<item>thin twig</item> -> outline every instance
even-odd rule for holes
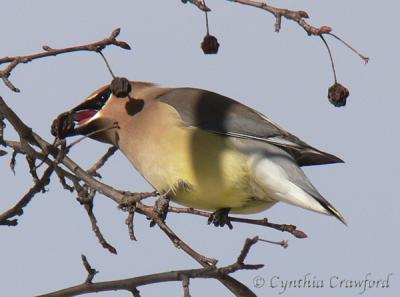
[[[70,143],[67,147],[68,151],[72,147],[80,142],[85,139],[87,139],[96,134],[110,130],[115,129],[119,129],[118,123],[116,122],[111,126],[107,127],[93,131],[87,134],[80,137],[74,141]]]
[[[58,176],[60,177],[60,176],[64,178],[64,182],[66,177],[70,180],[71,180],[78,183],[79,179],[69,172],[66,171],[60,167],[53,161],[49,159],[47,154],[45,155],[36,151],[32,149],[32,147],[25,145],[24,147],[21,142],[5,140],[5,145],[6,147],[10,147],[14,150],[21,154],[28,155],[32,158],[43,161],[49,166],[55,166],[55,170]],[[71,189],[67,187],[68,191],[69,190]],[[74,190],[73,186],[71,190]]]
[[[135,241],[137,240],[134,233],[134,224],[133,226],[134,215],[136,211],[136,207],[138,202],[144,199],[157,196],[159,194],[155,191],[151,192],[141,192],[135,193],[125,192],[121,192],[125,195],[121,202],[120,202],[118,206],[121,210],[126,211],[128,212],[128,216],[126,220],[125,219],[125,223],[128,227],[128,230],[130,239]]]
[[[249,238],[247,238],[243,247],[237,259],[237,263],[242,264],[244,264],[243,263],[249,252],[251,247],[255,244],[256,244],[259,239],[257,236],[251,239]]]
[[[39,53],[23,56],[16,56],[0,58],[0,65],[2,64],[9,63],[7,67],[3,70],[0,70],[0,78],[2,78],[5,85],[13,91],[16,92],[20,92],[20,90],[13,85],[8,79],[15,68],[21,63],[25,64],[30,62],[34,60],[46,57],[73,52],[82,51],[87,51],[98,52],[102,50],[106,47],[110,45],[114,45],[124,49],[130,49],[130,47],[125,41],[119,41],[115,38],[121,33],[119,28],[113,31],[110,36],[102,40],[88,44],[84,45],[70,47],[58,49],[54,49],[46,45],[42,47],[44,51]]]
[[[78,201],[83,205],[84,205],[86,211],[89,217],[91,223],[92,229],[98,239],[99,242],[103,248],[107,249],[110,253],[117,254],[117,250],[110,244],[107,241],[101,232],[100,228],[97,224],[97,220],[93,212],[93,199],[96,193],[96,191],[92,189],[93,190],[89,190],[84,187],[83,187],[76,183],[75,185],[75,189],[77,190],[79,196],[78,197]]]
[[[210,258],[200,254],[189,246],[189,245],[179,238],[176,234],[159,216],[154,210],[153,207],[150,208],[139,202],[136,205],[138,211],[140,211],[156,223],[159,227],[167,236],[174,244],[177,247],[181,249],[189,255],[199,263],[205,267],[212,266],[216,265],[218,261],[216,259]]]
[[[332,54],[330,48],[328,44],[323,36],[324,35],[320,35],[320,37],[322,40],[328,51],[328,52],[330,59],[332,69],[334,77],[334,81],[336,85],[337,83],[337,78],[336,73],[335,66]]]
[[[13,174],[15,175],[15,168],[16,162],[16,158],[18,154],[18,151],[14,150],[11,157],[10,161],[9,166]]]
[[[39,164],[35,166],[34,170],[36,170],[38,169],[45,163],[49,156],[49,147],[44,147],[46,148],[42,149],[44,156],[45,154],[45,158],[43,158]],[[57,145],[59,140],[61,141],[61,140],[57,138],[56,137],[51,145],[53,147]]]
[[[31,157],[28,155],[27,154],[26,159],[29,167],[29,171],[32,177],[34,182],[36,183],[39,179],[38,175],[37,174],[36,166],[35,165],[35,161],[36,159]]]
[[[23,208],[30,202],[32,198],[44,188],[50,181],[50,177],[54,170],[54,166],[49,166],[44,172],[42,176],[26,194],[19,200],[17,204],[8,210],[0,214],[0,225],[10,225],[10,219],[16,216],[21,216],[23,213]],[[18,224],[17,220],[15,219],[12,224],[13,227]]]
[[[275,31],[279,32],[281,28],[281,22],[282,16],[289,20],[295,21],[297,23],[306,31],[308,35],[319,35],[327,33],[333,30],[328,26],[323,26],[319,28],[310,25],[303,19],[308,19],[309,17],[308,13],[304,11],[295,11],[287,9],[274,7],[266,4],[266,3],[249,0],[229,0],[229,1],[262,9],[269,12],[274,15],[276,19],[275,24]]]
[[[182,280],[182,285],[184,293],[183,297],[191,297],[190,291],[189,289],[190,281],[189,277],[188,277],[185,275]]]
[[[267,11],[272,14],[275,18],[275,22],[274,26],[276,32],[279,32],[281,28],[282,17],[295,22],[301,27],[305,30],[308,35],[321,36],[324,34],[328,34],[332,36],[337,39],[354,52],[367,64],[369,60],[369,57],[365,56],[358,51],[348,43],[341,38],[331,32],[332,28],[328,26],[315,27],[306,22],[305,19],[309,19],[309,16],[307,12],[301,10],[297,11],[291,10],[284,8],[280,8],[269,5],[264,2],[260,2],[251,0],[226,0],[240,4],[258,8]],[[200,5],[202,1],[188,1],[194,4],[200,9],[206,12],[210,10],[204,10],[204,7]]]
[[[117,147],[113,146],[111,147],[110,147],[104,155],[97,161],[96,162],[91,168],[87,170],[88,174],[92,175],[93,176],[98,176],[99,178],[99,174],[97,172],[107,161],[118,149]]]
[[[206,32],[208,36],[209,34],[209,22],[208,15],[208,11],[205,11],[206,28]],[[203,1],[203,2],[205,6],[205,1]]]
[[[288,232],[297,238],[307,238],[307,235],[303,231],[299,230],[293,225],[282,224],[278,224],[270,223],[267,218],[259,219],[251,219],[228,216],[228,220],[232,222],[244,223],[268,227],[284,232]],[[211,212],[203,211],[191,208],[177,207],[172,207],[170,206],[168,210],[170,212],[177,213],[192,214],[205,217],[209,217],[212,213]]]
[[[133,288],[129,291],[132,293],[133,297],[141,297],[140,292],[136,287]]]
[[[341,42],[347,47],[359,56],[364,62],[366,65],[369,62],[370,58],[362,54],[348,43],[341,38],[334,34],[330,32],[326,34],[328,34],[332,36]]]
[[[5,145],[4,138],[4,130],[6,126],[6,124],[4,122],[4,116],[0,111],[0,145]]]
[[[25,124],[15,113],[12,109],[11,110],[0,95],[0,112],[9,123],[13,126],[15,130],[18,134],[21,140],[21,144],[23,141],[28,142],[37,145],[37,143],[34,138],[32,133],[32,129]]]
[[[83,264],[85,268],[88,273],[87,277],[84,283],[87,284],[92,283],[92,281],[94,277],[99,271],[95,270],[97,269],[92,268],[87,259],[85,255],[82,254],[81,257]]]
[[[276,241],[272,241],[259,238],[258,240],[261,241],[266,242],[272,244],[279,245],[286,249],[288,246],[288,240]]]
[[[140,296],[136,288],[142,286],[156,283],[176,281],[181,281],[183,285],[185,293],[185,297],[189,297],[189,279],[194,279],[198,278],[207,279],[220,279],[229,276],[227,275],[237,271],[251,269],[260,269],[265,265],[259,264],[245,264],[243,263],[252,245],[256,243],[258,239],[254,238],[252,239],[247,239],[241,253],[236,262],[230,265],[218,268],[214,266],[197,269],[182,270],[159,273],[131,278],[112,281],[92,283],[86,283],[68,288],[58,291],[38,296],[39,297],[60,297],[73,296],[81,294],[86,294],[96,292],[102,292],[118,290],[125,290],[133,293],[135,297]],[[256,295],[250,291],[246,294],[238,294],[235,296],[251,297]]]
[[[158,195],[158,192],[155,191],[151,192],[139,192],[135,193],[125,192],[127,191],[121,193],[125,194],[124,195],[124,197],[117,207],[121,209],[121,210],[126,211],[128,212],[128,216],[125,221],[126,226],[127,224],[129,236],[131,240],[136,241],[137,239],[134,232],[134,215],[136,211],[136,206],[138,201],[139,203],[140,201],[150,197],[154,197]]]
[[[97,52],[99,53],[105,63],[107,68],[111,75],[114,80],[115,76],[110,66],[108,61],[102,52],[102,51]]]
[[[181,1],[185,3],[188,2],[194,5],[200,9],[201,10],[205,12],[211,11],[211,9],[205,5],[204,1],[200,0],[189,0],[185,1]]]
[[[70,191],[72,193],[75,189],[75,187],[68,184],[66,180],[65,174],[64,173],[61,169],[57,167],[55,170],[56,173],[63,188],[66,190]]]
[[[125,223],[128,227],[129,236],[131,240],[136,241],[137,241],[137,239],[134,233],[134,228],[133,219],[134,221],[135,208],[132,208],[131,212],[130,210],[127,219],[126,218]]]

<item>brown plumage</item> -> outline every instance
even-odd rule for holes
[[[311,147],[270,120],[266,116],[232,99],[209,91],[191,88],[163,88],[150,83],[132,82],[132,90],[129,97],[121,98],[112,95],[109,86],[105,86],[96,91],[71,111],[78,125],[73,134],[87,134],[118,122],[119,129],[112,129],[90,136],[95,139],[116,145],[150,184],[161,193],[169,192],[170,197],[177,202],[190,207],[211,210],[226,208],[238,213],[252,213],[261,211],[270,207],[278,201],[283,201],[322,213],[331,214],[345,222],[339,212],[315,190],[299,166],[327,164],[341,162],[339,158]]]

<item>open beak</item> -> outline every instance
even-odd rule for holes
[[[71,136],[78,135],[86,135],[98,129],[102,121],[99,112],[100,112],[111,95],[109,88],[104,90],[98,95],[91,97],[69,111],[60,114],[53,122],[51,130],[52,135],[61,139]]]
[[[84,109],[86,110],[81,110],[72,113],[72,117],[75,123],[79,126],[83,125],[84,124],[97,114],[98,110],[92,109]]]

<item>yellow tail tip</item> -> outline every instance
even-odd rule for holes
[[[335,207],[329,206],[328,208],[332,215],[336,217],[339,220],[346,226],[348,226],[348,224],[344,217],[340,214],[341,213],[334,208]]]

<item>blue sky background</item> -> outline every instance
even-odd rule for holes
[[[213,11],[210,15],[211,33],[217,36],[221,44],[219,55],[203,56],[199,46],[205,32],[204,15],[194,7],[177,0],[160,1],[84,1],[16,0],[3,2],[0,56],[26,54],[40,51],[44,43],[55,48],[86,43],[106,37],[117,27],[123,28],[119,39],[129,42],[133,49],[128,51],[110,47],[104,51],[116,74],[132,79],[153,81],[168,86],[192,86],[209,89],[237,99],[260,111],[308,143],[343,158],[347,163],[304,169],[312,182],[327,199],[341,211],[349,223],[348,228],[332,218],[283,204],[252,217],[257,218],[268,217],[270,221],[295,224],[309,235],[308,239],[298,240],[288,234],[260,227],[234,224],[234,231],[207,226],[204,218],[173,214],[168,217],[168,224],[194,248],[205,255],[219,259],[221,265],[230,264],[236,259],[245,238],[256,235],[272,240],[289,239],[289,249],[260,243],[252,249],[247,262],[267,264],[262,270],[236,273],[236,277],[251,288],[254,277],[261,276],[266,280],[265,287],[253,290],[260,296],[359,296],[360,289],[329,288],[329,279],[334,276],[352,280],[364,279],[369,272],[372,279],[384,279],[392,272],[389,289],[368,289],[362,296],[397,296],[400,289],[399,248],[399,148],[399,45],[397,16],[400,6],[397,1],[332,1],[274,1],[269,4],[283,7],[306,10],[311,16],[311,25],[332,25],[334,32],[372,58],[368,66],[342,45],[328,37],[335,58],[338,77],[350,90],[347,107],[338,109],[329,104],[326,94],[333,80],[326,48],[318,38],[310,37],[295,23],[283,20],[281,33],[275,34],[273,17],[263,11],[220,0],[207,2]],[[30,296],[81,283],[86,277],[80,258],[82,252],[99,272],[95,281],[116,279],[169,270],[198,267],[197,263],[173,246],[158,228],[149,228],[147,220],[138,214],[135,221],[138,242],[130,242],[124,221],[126,214],[118,210],[114,202],[100,195],[95,200],[95,212],[104,235],[118,250],[118,256],[111,255],[99,245],[92,231],[86,214],[73,195],[61,189],[55,176],[47,194],[36,196],[15,228],[0,227],[0,296]],[[0,84],[0,93],[9,105],[37,132],[51,142],[50,125],[56,116],[77,103],[94,90],[110,81],[110,77],[100,57],[92,53],[74,53],[18,66],[10,78],[23,91],[16,95]],[[23,156],[18,156],[15,177],[8,168],[9,155],[0,159],[0,211],[10,208],[32,185]],[[144,191],[152,189],[118,152],[101,171],[103,181],[119,189]],[[72,150],[70,156],[84,167],[89,167],[108,147],[88,139]],[[281,288],[270,288],[270,280],[274,275],[285,281],[303,278],[307,273],[326,284],[323,289],[289,289],[280,295]],[[214,280],[192,280],[191,287],[192,296],[232,296],[229,292]],[[139,288],[143,296],[182,296],[182,289],[178,282]],[[131,296],[126,292],[101,293],[95,296]],[[5,135],[9,139],[17,137],[8,128]]]

